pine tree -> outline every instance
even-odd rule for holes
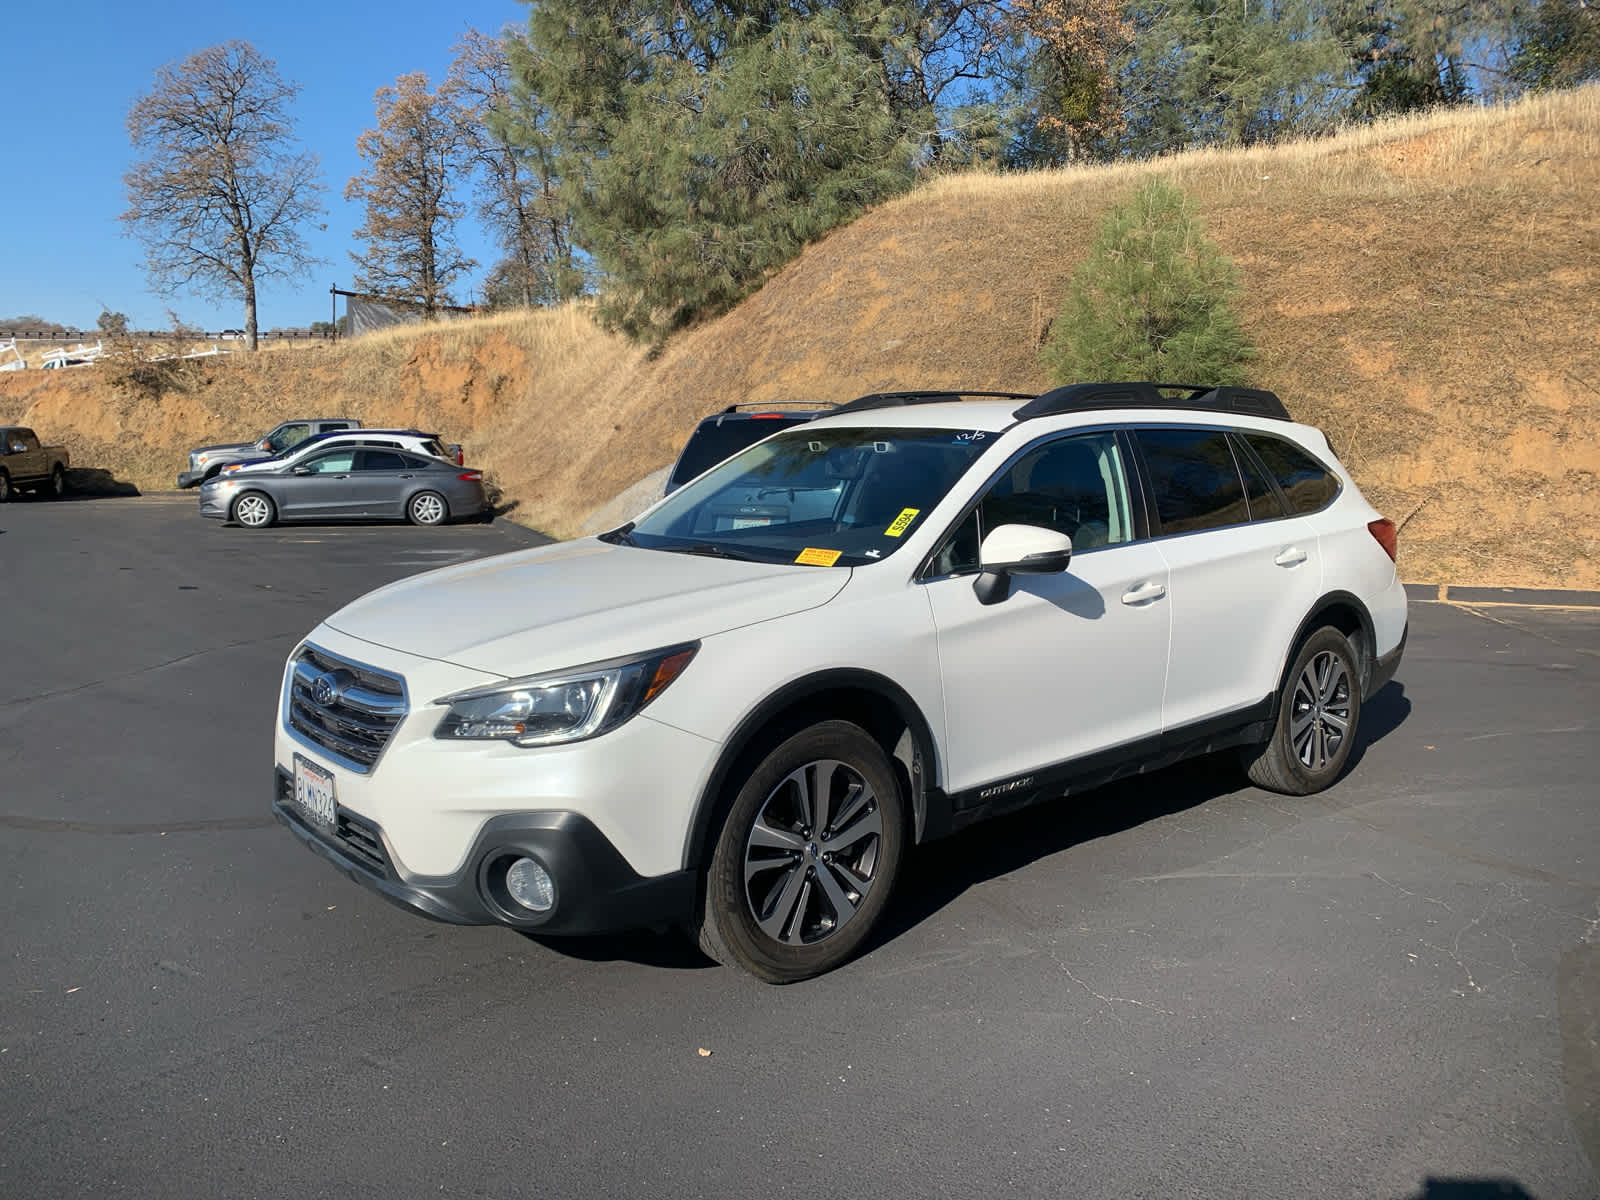
[[[1103,217],[1087,258],[1077,267],[1040,359],[1057,382],[1129,379],[1223,385],[1243,383],[1251,353],[1234,308],[1241,293],[1237,269],[1205,235],[1202,225],[1182,191],[1155,179]]]
[[[919,163],[932,155],[932,96],[950,80],[948,64],[919,55],[912,6],[869,2],[852,9],[717,0],[686,7],[649,0],[539,0],[531,5],[525,52],[514,59],[525,90],[549,115],[544,127],[573,217],[573,240],[590,255],[602,278],[600,314],[610,325],[652,342],[698,318],[726,310],[824,232],[909,185]]]

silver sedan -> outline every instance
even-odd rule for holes
[[[344,444],[273,471],[225,472],[200,487],[200,514],[252,528],[263,528],[277,521],[369,519],[403,519],[419,525],[436,525],[452,519],[479,515],[488,507],[481,472],[427,456]]]

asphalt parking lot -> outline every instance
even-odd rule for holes
[[[308,854],[270,818],[271,726],[284,656],[324,614],[384,581],[537,540],[501,524],[419,528],[295,526],[256,533],[201,520],[188,497],[0,506],[0,1195],[11,1196],[847,1196],[1567,1198],[1600,1195],[1600,786],[1600,611],[1416,604],[1399,678],[1366,708],[1359,762],[1330,793],[1296,800],[1244,787],[1225,761],[1190,764],[995,823],[916,855],[880,938],[860,960],[818,981],[774,989],[713,966],[677,938],[649,934],[561,943],[428,923],[389,906]]]

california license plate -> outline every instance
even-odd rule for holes
[[[299,755],[294,756],[294,802],[306,818],[330,831],[336,826],[335,779],[331,773]]]

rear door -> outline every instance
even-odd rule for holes
[[[395,450],[368,448],[359,451],[351,484],[349,516],[382,518],[402,516],[404,496],[418,470],[411,459]]]
[[[32,479],[40,477],[44,474],[44,458],[39,440],[32,430],[24,427],[17,427],[12,430],[12,445],[22,445],[22,451],[11,454],[7,465],[13,480]]]
[[[1197,426],[1139,428],[1135,433],[1151,493],[1153,534],[1170,570],[1172,644],[1163,709],[1163,727],[1168,732],[1241,712],[1273,695],[1291,637],[1320,594],[1322,571],[1318,534],[1305,518],[1288,511],[1276,489],[1247,450],[1226,429]]]

